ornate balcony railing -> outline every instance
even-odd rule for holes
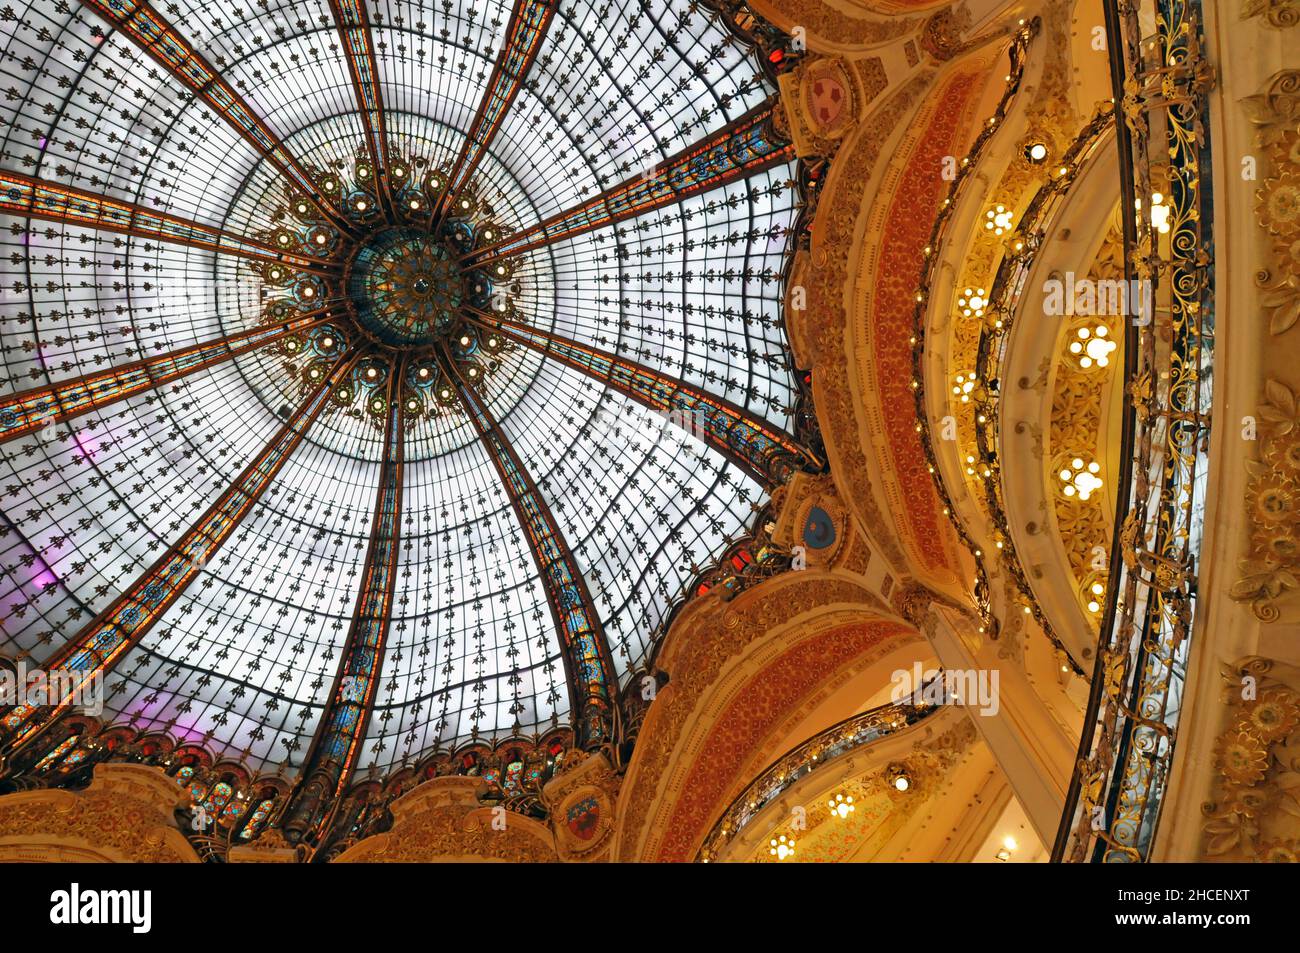
[[[912,726],[940,709],[945,702],[915,704],[910,701],[901,701],[880,706],[835,724],[790,750],[750,783],[713,826],[698,852],[696,861],[711,862],[762,811],[802,779],[836,761],[888,736]],[[943,674],[939,673],[915,692],[916,698],[947,697]]]
[[[1203,55],[1200,0],[1105,0],[1113,88],[1123,122],[1117,123],[1126,274],[1129,288],[1143,287],[1152,306],[1126,321],[1119,504],[1112,543],[1107,596],[1093,678],[1076,767],[1053,852],[1053,860],[1118,862],[1148,860],[1168,782],[1178,727],[1186,659],[1196,611],[1196,558],[1200,549],[1208,458],[1214,329],[1214,260],[1208,101],[1214,73]],[[1169,174],[1168,222],[1153,221],[1152,168],[1167,163]]]
[[[1030,609],[1050,640],[1062,652],[1077,675],[1085,671],[1064,646],[1039,603],[1016,546],[1008,510],[1002,466],[1002,391],[999,383],[1011,379],[1006,371],[1014,328],[1031,269],[1065,206],[1068,194],[1102,146],[1114,120],[1114,110],[1107,103],[1082,128],[1047,174],[1047,178],[1029,201],[1006,245],[1007,249],[999,264],[987,297],[988,302],[977,343],[974,379],[980,383],[974,390],[975,439],[979,465],[990,473],[983,483],[985,502],[996,534],[1003,543],[1003,555],[1008,572],[1026,598]]]

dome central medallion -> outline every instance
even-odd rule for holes
[[[353,416],[365,415],[382,430],[390,398],[386,382],[401,374],[401,400],[409,427],[421,418],[461,414],[460,386],[483,388],[516,346],[490,327],[491,313],[508,314],[521,287],[514,275],[517,258],[492,257],[489,268],[474,260],[476,253],[509,233],[473,179],[452,195],[448,194],[449,170],[393,147],[393,169],[385,175],[390,201],[380,202],[373,169],[360,145],[351,164],[341,161],[308,171],[321,195],[338,201],[347,221],[345,229],[324,219],[307,196],[287,184],[282,207],[271,216],[276,226],[258,237],[287,258],[255,267],[263,282],[262,324],[279,324],[295,318],[316,317],[319,322],[282,338],[273,345],[288,372],[305,389],[322,379],[341,354],[353,354],[354,362],[347,379],[334,389],[331,407]]]
[[[432,339],[449,335],[456,325],[458,311],[465,300],[465,281],[449,249],[428,233],[407,226],[382,230],[360,247],[352,262],[347,282],[348,295],[356,310],[358,322],[364,330],[386,344],[401,347],[430,343]]]

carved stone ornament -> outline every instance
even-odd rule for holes
[[[1210,861],[1300,862],[1300,668],[1251,655],[1221,669],[1227,706],[1227,726],[1219,738],[1215,750],[1214,800],[1203,804],[1203,858]]]
[[[1293,27],[1300,23],[1300,0],[1242,0],[1240,19],[1246,20],[1260,16],[1269,26],[1281,29]]]
[[[785,497],[772,536],[773,542],[794,551],[798,568],[829,567],[844,548],[850,532],[848,513],[836,492],[833,481],[829,476],[816,476],[806,473],[797,473],[785,488]]]
[[[465,861],[554,862],[558,859],[550,829],[539,821],[499,808],[480,807],[477,795],[481,780],[470,777],[449,776],[430,779],[392,804],[394,820],[390,831],[364,839],[343,853],[335,862],[363,862],[418,863],[434,861]]]
[[[867,104],[887,86],[887,79],[882,61],[878,56],[852,63],[838,57],[817,57],[806,60],[794,69],[780,76],[779,81],[791,136],[799,156],[831,156],[838,147],[838,143],[855,127]]]
[[[1265,384],[1265,395],[1257,411],[1259,458],[1245,463],[1250,475],[1246,496],[1246,506],[1250,536],[1248,555],[1240,563],[1241,575],[1228,591],[1234,601],[1250,603],[1256,617],[1265,622],[1276,622],[1281,614],[1276,602],[1285,592],[1300,587],[1300,475],[1300,431],[1296,396],[1287,386],[1270,378]]]
[[[592,860],[607,848],[613,831],[615,805],[621,780],[603,755],[575,752],[576,756],[566,761],[563,771],[550,781],[543,791],[543,798],[548,804],[558,852],[563,860]]]
[[[42,789],[14,793],[0,799],[0,861],[58,862],[69,861],[170,863],[199,863],[198,856],[177,827],[173,813],[185,795],[159,768],[128,764],[102,764],[95,767],[94,780],[86,790]]]
[[[1269,251],[1267,263],[1255,277],[1267,315],[1271,334],[1280,335],[1292,329],[1300,318],[1300,122],[1300,70],[1283,70],[1271,77],[1262,93],[1243,99],[1242,105],[1251,121],[1258,126],[1257,140],[1264,149],[1259,174],[1266,177],[1256,192],[1255,215],[1258,226],[1266,233]]]

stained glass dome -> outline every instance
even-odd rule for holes
[[[411,763],[431,750],[571,725],[585,744],[609,736],[619,699],[700,571],[746,533],[773,486],[811,458],[801,379],[793,368],[782,326],[783,277],[800,229],[800,168],[782,129],[773,64],[737,15],[685,0],[633,3],[454,0],[403,2],[42,0],[4,5],[3,152],[0,161],[3,520],[0,524],[1,652],[11,658],[105,676],[104,723],[163,733],[263,771],[334,765],[332,778]],[[33,726],[59,712],[22,712]]]

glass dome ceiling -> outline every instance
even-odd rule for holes
[[[763,60],[720,14],[691,2],[289,2],[43,0],[5,5],[0,183],[3,512],[0,536],[1,654],[107,675],[104,722],[169,733],[261,770],[319,764],[383,770],[466,740],[530,734],[572,721],[587,743],[607,734],[618,690],[647,659],[654,633],[703,567],[744,531],[771,484],[803,459],[795,410],[800,402],[781,323],[782,280],[799,210],[796,167]]]

